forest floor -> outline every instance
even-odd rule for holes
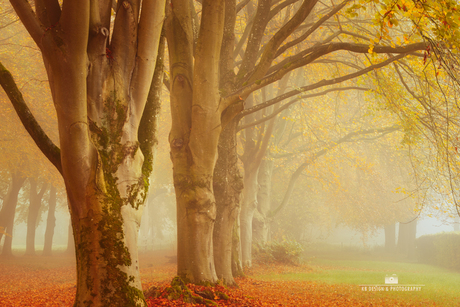
[[[218,299],[216,294],[214,301],[220,306],[460,306],[460,297],[449,304],[412,292],[401,293],[364,291],[356,282],[348,281],[346,272],[350,271],[366,273],[373,270],[365,266],[361,267],[332,261],[317,261],[313,259],[304,265],[294,266],[275,264],[265,265],[257,264],[246,272],[246,277],[236,279],[238,288],[228,288],[219,285],[210,289],[214,293],[218,290],[228,295],[228,299]],[[76,276],[73,256],[33,257],[17,256],[13,258],[5,259],[0,258],[0,307],[19,306],[72,306],[76,288],[75,284]],[[158,251],[140,253],[141,276],[144,290],[153,286],[158,287],[160,293],[169,285],[175,274],[176,266],[172,252]],[[161,296],[157,298],[147,298],[148,306],[201,306],[198,304],[185,303],[179,300],[171,301]],[[325,280],[323,276],[332,276],[339,277],[339,282]],[[189,286],[192,291],[197,292],[204,288]],[[381,275],[380,269],[377,269],[377,275]],[[366,274],[361,277],[366,282]],[[342,281],[340,276],[345,276]]]

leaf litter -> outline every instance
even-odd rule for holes
[[[187,285],[188,289],[196,296],[208,293],[210,300],[219,306],[257,306],[355,306],[359,307],[382,306],[437,306],[433,302],[424,300],[412,301],[394,299],[371,292],[363,293],[357,285],[339,284],[332,285],[314,281],[264,280],[257,279],[256,276],[269,273],[282,274],[312,271],[308,266],[270,265],[256,265],[246,272],[246,277],[240,277],[235,279],[239,287],[226,287],[219,284],[213,287]],[[0,306],[5,307],[28,306],[72,306],[76,290],[76,277],[74,257],[65,257],[15,257],[11,259],[0,259]],[[155,287],[160,295],[156,297],[145,297],[149,306],[205,306],[204,304],[190,303],[183,299],[169,300],[166,291],[175,275],[176,265],[167,261],[163,254],[141,253],[140,257],[141,269],[141,277],[144,290]]]

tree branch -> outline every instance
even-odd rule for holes
[[[32,38],[40,49],[42,49],[42,38],[45,32],[33,10],[28,1],[18,0],[10,0],[10,2],[16,12],[16,13],[27,30]]]
[[[238,12],[240,11],[252,0],[245,0],[241,1],[241,2],[237,4],[236,9],[236,13],[240,13]]]
[[[267,215],[271,218],[277,214],[286,206],[289,201],[295,186],[296,181],[300,176],[304,169],[311,164],[317,159],[321,156],[327,153],[328,151],[342,143],[347,142],[352,142],[355,136],[371,134],[381,133],[380,137],[381,137],[391,132],[397,131],[403,128],[399,125],[395,125],[390,127],[369,129],[356,131],[349,133],[336,141],[332,142],[327,146],[310,157],[296,169],[296,170],[292,175],[289,181],[288,187],[281,203],[275,210],[272,211]]]
[[[229,105],[243,100],[251,93],[282,78],[288,72],[311,63],[318,58],[324,55],[340,50],[345,50],[357,53],[368,53],[369,45],[348,43],[330,43],[332,44],[323,45],[318,47],[312,52],[303,58],[285,66],[276,72],[260,80],[256,80],[251,84],[226,97],[224,103],[224,104]],[[377,68],[382,67],[409,54],[414,51],[419,50],[425,50],[427,43],[422,42],[394,48],[389,46],[377,46],[373,49],[375,53],[397,53],[401,54],[378,64],[369,66],[369,67],[359,72],[327,81],[324,80],[319,82],[315,86],[315,88],[322,86],[341,82],[363,74]],[[324,81],[324,85],[320,83]]]
[[[270,0],[259,0],[257,10],[254,17],[249,36],[246,48],[240,68],[237,75],[237,78],[241,83],[247,72],[251,71],[255,64],[257,59],[257,54],[260,48],[261,42],[267,25],[269,21],[270,4]],[[240,45],[240,42],[237,47],[237,49]],[[244,34],[242,38],[240,41],[244,38]]]
[[[287,43],[278,49],[276,53],[275,58],[282,54],[284,52],[288,49],[298,44],[306,39],[318,28],[326,21],[335,14],[343,8],[350,0],[344,0],[343,2],[333,8],[329,13],[325,15],[321,18],[311,27],[303,34],[299,37]]]
[[[68,52],[74,55],[78,55],[80,58],[84,53],[86,61],[86,52],[88,40],[90,13],[90,0],[81,0],[77,1],[71,0],[63,0],[60,22],[63,31],[68,45]],[[77,61],[84,61],[81,59],[74,59]]]
[[[276,51],[285,39],[291,35],[294,30],[304,21],[311,12],[313,8],[319,0],[304,0],[304,1],[294,16],[284,25],[277,31],[269,41],[264,48],[264,51],[259,62],[256,67],[254,71],[247,80],[248,83],[254,82],[256,80],[263,77],[266,73],[270,67],[272,62],[275,57]]]
[[[0,82],[2,87],[8,96],[13,106],[23,125],[36,144],[42,152],[58,170],[62,175],[62,168],[61,163],[60,150],[51,140],[46,134],[35,119],[27,105],[10,72],[0,63]]]
[[[134,112],[139,121],[142,116],[149,91],[149,85],[151,84],[156,64],[160,39],[165,17],[165,0],[151,0],[143,3],[138,30],[138,44],[136,62],[136,66],[131,87],[134,103]]]
[[[41,23],[46,27],[50,27],[58,22],[60,17],[61,11],[60,6],[58,0],[35,0],[35,6],[36,14]]]
[[[354,87],[341,87],[339,88],[333,88],[317,93],[306,95],[301,96],[297,98],[286,103],[278,109],[268,116],[249,124],[244,125],[240,125],[236,130],[239,131],[255,125],[257,125],[270,119],[282,112],[284,110],[288,108],[293,104],[301,100],[315,97],[322,96],[334,91],[359,90],[367,91],[370,88]],[[248,109],[241,112],[238,117],[243,117],[247,115],[261,110],[261,108],[256,108],[260,105],[258,105],[252,108]],[[268,104],[264,108],[275,104],[280,101],[282,101],[275,98],[263,104]]]
[[[352,79],[372,71],[379,68],[383,67],[400,58],[404,57],[404,55],[399,55],[383,62],[376,64],[370,66],[357,72],[340,77],[328,80],[324,79],[316,83],[302,87],[284,94],[266,102],[266,103],[258,105],[248,110],[247,112],[254,112],[269,106],[287,98],[291,97],[295,95],[303,92],[312,90],[329,85],[336,84]],[[244,116],[246,111],[243,111],[242,116]]]

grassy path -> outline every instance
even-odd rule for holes
[[[307,272],[293,271],[277,272],[262,270],[253,277],[261,280],[274,281],[313,281],[319,284],[323,284],[324,288],[346,286],[352,291],[353,296],[365,301],[372,297],[410,303],[417,305],[422,302],[443,306],[460,306],[460,273],[449,271],[445,269],[422,264],[388,261],[362,261],[328,259],[312,259],[309,264]],[[358,285],[367,285],[384,284],[385,275],[397,274],[399,285],[424,285],[421,290],[408,292],[404,291],[386,291],[366,292]]]

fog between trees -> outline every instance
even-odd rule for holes
[[[33,253],[33,233],[40,217],[40,199],[54,199],[44,191],[53,185],[61,195],[58,203],[59,217],[69,208],[75,242],[78,273],[76,307],[89,300],[96,306],[119,303],[145,305],[138,270],[137,249],[177,245],[178,276],[193,283],[212,282],[235,283],[233,277],[242,274],[243,268],[252,266],[253,245],[276,240],[295,240],[307,245],[340,226],[354,230],[365,247],[379,230],[385,229],[386,248],[395,249],[395,223],[408,222],[433,211],[449,219],[457,214],[457,98],[456,59],[457,38],[450,33],[457,30],[456,3],[361,1],[326,2],[312,1],[147,1],[88,1],[77,5],[70,1],[36,1],[34,6],[14,0],[2,4],[1,58],[2,110],[1,143],[2,207],[0,215],[4,255],[11,246],[15,212],[18,222],[28,217],[27,253]],[[399,242],[406,242],[404,253],[410,253],[415,237],[414,226],[399,226]]]

